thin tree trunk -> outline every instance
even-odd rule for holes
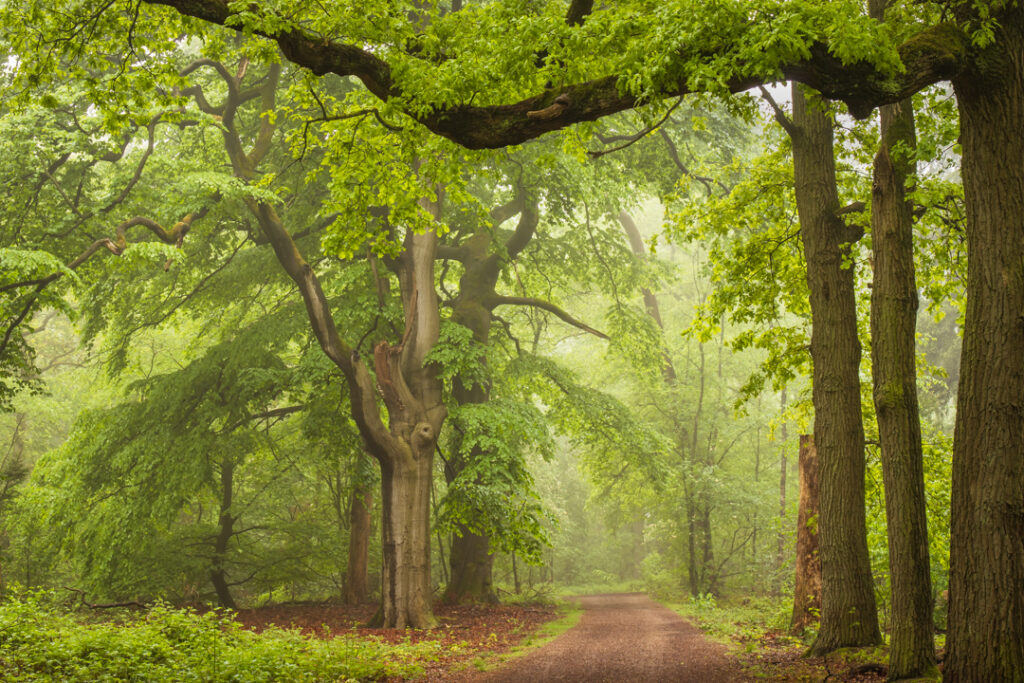
[[[234,534],[234,524],[236,520],[231,513],[231,508],[233,497],[233,485],[234,461],[229,457],[225,457],[220,463],[221,500],[218,521],[218,533],[216,537],[210,577],[216,595],[221,606],[231,609],[238,609],[231,593],[227,580],[224,562],[230,541]]]
[[[1004,13],[993,42],[954,83],[961,121],[962,168],[967,214],[968,270],[966,317],[957,405],[954,449],[949,630],[943,679],[954,683],[991,681],[1024,682],[1024,462],[1024,183],[1024,11],[1018,6]]]
[[[818,535],[818,520],[820,516],[819,483],[819,471],[818,458],[813,438],[809,435],[801,435],[798,460],[799,474],[799,504],[797,530],[794,604],[791,622],[791,632],[798,633],[817,621],[821,604],[822,582]]]
[[[349,503],[349,548],[346,575],[343,590],[343,603],[349,605],[354,605],[366,603],[369,597],[368,574],[369,544],[372,516],[373,498],[372,489],[360,480],[352,490]]]
[[[871,645],[881,642],[867,543],[864,486],[865,465],[859,377],[861,350],[858,338],[854,270],[848,259],[849,245],[861,236],[838,217],[839,203],[835,174],[832,122],[827,114],[808,102],[800,85],[793,85],[793,150],[796,199],[807,266],[812,318],[811,353],[813,364],[814,437],[819,457],[821,481],[820,549],[822,566],[822,603],[820,631],[811,651],[819,655],[841,647]]]
[[[881,143],[874,161],[872,216],[872,249],[874,265],[871,305],[872,361],[875,405],[879,431],[886,506],[892,607],[892,619],[888,677],[892,680],[917,677],[935,672],[931,585],[921,435],[916,383],[915,334],[918,300],[914,267],[912,207],[906,196],[906,183],[915,173],[914,150],[916,146],[913,105],[910,99],[880,108]],[[872,14],[881,20],[884,0],[871,0]]]
[[[782,445],[780,451],[779,503],[779,531],[777,541],[777,552],[775,578],[773,591],[776,595],[780,595],[782,591],[782,570],[785,563],[785,535],[783,531],[785,524],[787,488],[787,476],[788,462],[786,451],[788,437],[787,430],[787,422],[784,418],[780,429]],[[783,387],[780,398],[780,412],[785,413],[787,395]]]

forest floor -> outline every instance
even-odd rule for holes
[[[236,619],[247,628],[259,631],[271,625],[296,628],[322,638],[342,633],[375,638],[394,644],[432,641],[437,643],[436,658],[422,663],[426,673],[420,680],[450,683],[536,683],[564,681],[692,681],[702,683],[763,680],[774,681],[838,681],[866,683],[885,681],[884,671],[873,670],[858,653],[835,654],[826,659],[801,657],[803,648],[791,638],[768,630],[754,635],[749,628],[720,619],[714,624],[690,614],[688,620],[640,593],[583,596],[569,600],[583,611],[546,605],[483,605],[452,607],[439,606],[434,610],[441,626],[430,631],[364,628],[376,608],[372,605],[353,607],[333,605],[282,605],[238,612]],[[553,640],[544,636],[560,632]],[[700,624],[708,635],[690,621]]]
[[[535,641],[538,634],[543,635],[545,625],[558,620],[566,610],[548,604],[528,605],[497,605],[435,606],[435,615],[440,623],[437,628],[430,630],[369,628],[364,626],[374,614],[376,605],[347,606],[327,605],[286,605],[240,610],[235,619],[248,629],[260,631],[272,625],[287,628],[297,628],[308,634],[324,638],[344,634],[375,638],[394,644],[430,641],[438,643],[436,660],[423,662],[426,681],[450,681],[465,680],[488,660],[493,660],[524,644]]]

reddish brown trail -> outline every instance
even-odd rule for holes
[[[622,683],[641,682],[663,683],[676,682],[718,683],[751,680],[744,676],[736,662],[726,655],[724,646],[710,641],[695,627],[670,610],[656,603],[642,593],[585,596],[579,599],[584,612],[578,625],[541,648],[492,671],[474,676],[470,680],[491,683],[537,683],[565,681]]]

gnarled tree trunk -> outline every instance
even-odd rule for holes
[[[517,198],[507,205],[495,208],[491,215],[498,223],[519,213],[520,219],[514,231],[499,249],[493,249],[492,237],[484,230],[446,255],[463,263],[464,270],[459,286],[459,293],[453,302],[452,320],[470,330],[476,343],[485,348],[489,343],[494,308],[505,301],[496,295],[496,286],[502,267],[520,253],[533,238],[539,218],[535,205]],[[492,576],[493,558],[488,535],[474,531],[460,523],[451,540],[450,563],[451,576],[441,601],[451,604],[466,602],[497,602]],[[477,447],[466,452],[457,438],[445,468],[446,481],[451,485],[472,462],[489,455]],[[491,399],[488,387],[456,377],[453,383],[453,397],[458,405],[483,404]]]
[[[433,274],[438,240],[436,233],[417,234],[406,230],[402,253],[386,262],[399,281],[405,321],[403,336],[393,345],[381,340],[374,346],[374,378],[358,353],[340,336],[324,292],[311,265],[306,261],[274,205],[249,196],[245,203],[282,267],[296,284],[304,301],[311,328],[324,353],[345,374],[353,417],[369,453],[380,463],[382,474],[382,605],[375,623],[382,626],[428,628],[436,624],[431,607],[429,524],[429,504],[434,449],[446,412],[435,367],[424,365],[427,354],[439,337],[440,315]],[[240,106],[254,98],[242,89],[246,68],[236,76],[223,67],[214,69],[225,82],[228,94],[222,106],[212,107],[198,86],[187,89],[202,110],[217,117],[234,174],[245,182],[257,179],[257,168],[269,151],[276,129],[272,115],[281,67],[272,65],[256,91],[260,123],[258,132],[248,151],[235,119]],[[437,219],[440,204],[423,201],[423,207]],[[377,396],[382,398],[387,415],[387,426],[382,419]],[[194,67],[218,66],[205,60],[195,63]]]

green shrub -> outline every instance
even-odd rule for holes
[[[302,683],[376,680],[389,677],[414,677],[422,672],[421,661],[437,657],[438,643],[390,645],[373,638],[341,636],[330,639],[307,637],[297,631],[274,628],[258,633],[247,631],[226,615],[214,612],[202,614],[159,605],[143,614],[126,616],[121,622],[84,623],[82,619],[61,609],[50,594],[36,593],[14,597],[0,605],[0,678],[7,681],[184,681],[257,683],[283,681]]]

